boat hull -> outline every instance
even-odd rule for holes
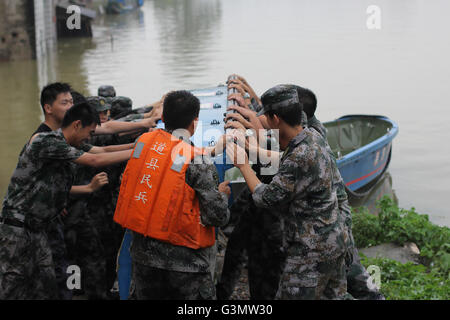
[[[348,190],[354,193],[379,177],[385,172],[390,162],[392,149],[392,141],[398,133],[398,127],[396,123],[386,117],[380,116],[354,115],[350,115],[339,118],[336,122],[349,120],[362,119],[368,121],[372,119],[385,122],[387,127],[386,133],[373,141],[358,148],[342,157],[337,157],[337,165]],[[333,122],[323,123],[327,127]]]

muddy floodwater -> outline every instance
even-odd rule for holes
[[[224,83],[229,74],[238,73],[245,76],[259,94],[277,83],[292,83],[311,88],[318,96],[318,119],[327,122],[346,114],[375,114],[387,116],[398,123],[400,131],[393,143],[393,153],[388,176],[370,199],[375,200],[383,194],[395,194],[401,207],[415,207],[418,212],[428,214],[434,223],[450,226],[449,197],[450,161],[450,18],[450,0],[369,0],[319,0],[315,1],[285,0],[146,0],[143,9],[118,16],[98,16],[93,25],[94,37],[89,39],[60,40],[55,51],[43,60],[0,63],[0,162],[0,197],[4,196],[11,175],[16,165],[19,152],[30,135],[43,119],[38,101],[40,88],[50,81],[65,81],[86,95],[95,94],[98,86],[105,84],[114,85],[118,94],[131,97],[136,108],[155,101],[169,90],[202,88]],[[367,23],[371,15],[366,12],[371,4],[380,9],[379,29],[370,29]]]

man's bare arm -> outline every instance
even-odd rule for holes
[[[93,177],[92,181],[87,185],[82,185],[72,186],[70,193],[72,195],[88,194],[92,193],[96,191],[105,185],[109,183],[107,173],[103,172],[102,172]]]
[[[97,167],[103,167],[127,161],[131,157],[132,149],[128,150],[96,154],[90,153],[85,153],[80,157],[73,161],[77,164],[86,166]]]
[[[138,122],[134,122],[110,121],[104,123],[96,128],[95,135],[113,134],[134,131],[144,129],[148,129],[156,126],[156,121],[152,118],[148,118]]]
[[[97,154],[113,152],[128,150],[133,149],[135,144],[133,143],[129,143],[131,144],[116,145],[102,146],[104,147],[93,146],[89,152],[89,153],[93,154]]]

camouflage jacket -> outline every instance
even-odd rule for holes
[[[84,151],[79,150],[69,145],[65,139],[61,130],[45,133],[41,133],[34,139],[32,143],[28,142],[19,157],[18,164],[13,174],[3,203],[2,212],[3,217],[15,218],[24,221],[27,226],[39,228],[40,224],[45,223],[60,213],[63,208],[65,208],[68,197],[74,178],[73,172],[74,168],[72,161],[77,159],[84,154]]]
[[[94,220],[99,219],[99,212],[104,212],[112,216],[114,212],[117,200],[117,196],[120,188],[120,178],[126,166],[126,162],[124,162],[96,169],[91,175],[91,179],[96,174],[102,172],[107,172],[109,183],[91,194],[88,201],[88,207],[89,213]],[[109,134],[107,135],[98,135],[91,138],[90,143],[95,146],[101,147],[106,146],[123,144],[122,141],[125,143],[130,143],[134,142],[134,138],[130,139],[127,135],[121,137],[117,134]]]
[[[327,137],[327,130],[319,120],[314,116],[310,117],[312,118],[308,118],[307,125],[310,128],[312,128],[315,129],[326,141]]]
[[[352,222],[351,211],[348,210],[348,196],[346,192],[345,183],[338,169],[336,159],[334,154],[327,140],[327,130],[319,120],[314,116],[308,119],[308,127],[315,130],[312,131],[321,136],[326,144],[329,153],[335,164],[334,169],[334,187],[335,185],[338,200],[341,211],[344,215],[345,224],[351,229]],[[341,209],[344,208],[344,210]]]
[[[202,273],[211,271],[212,262],[216,257],[216,250],[215,246],[196,250],[189,248],[180,246],[176,246],[147,237],[133,232],[133,241],[131,249],[132,260],[138,263],[157,268],[181,272],[193,272]],[[201,219],[203,225],[220,227],[226,225],[229,219],[228,200],[226,195],[219,192],[218,187],[219,178],[215,166],[209,158],[205,157],[197,164],[198,159],[194,159],[193,164],[190,164],[187,170],[185,179],[186,183],[194,189],[199,200]]]
[[[305,128],[299,135],[292,139],[283,155],[278,173],[274,177],[270,184],[259,184],[254,190],[253,199],[257,207],[266,208],[278,208],[285,224],[285,236],[288,243],[288,255],[305,257],[305,264],[309,261],[322,261],[336,258],[344,253],[346,249],[346,235],[340,215],[336,193],[333,182],[335,172],[334,168],[335,164],[327,149],[327,145],[323,139],[309,128]]]
[[[86,185],[90,183],[95,175],[104,171],[108,174],[109,183],[93,193],[70,195],[67,209],[69,213],[71,224],[86,223],[85,218],[90,211],[92,202],[97,206],[107,206],[112,208],[110,211],[113,211],[113,202],[111,198],[111,187],[116,181],[116,184],[120,184],[113,174],[111,168],[114,168],[119,165],[112,165],[105,168],[97,168],[75,164],[74,167],[74,185]],[[117,140],[117,134],[108,134],[106,135],[95,135],[90,139],[89,143],[96,146],[114,145]],[[78,202],[81,201],[85,203],[81,206]]]

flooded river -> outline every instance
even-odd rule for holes
[[[94,39],[60,40],[55,51],[46,60],[0,63],[1,124],[0,129],[1,164],[0,171],[0,194],[3,198],[20,149],[42,120],[41,109],[38,102],[40,88],[46,83],[57,80],[71,83],[75,89],[87,95],[95,94],[99,85],[114,84],[117,94],[132,97],[135,108],[155,101],[169,90],[202,88],[224,83],[229,74],[238,73],[245,76],[259,94],[275,84],[294,83],[311,88],[318,96],[318,118],[325,122],[347,114],[378,114],[388,116],[399,124],[400,132],[394,141],[390,175],[382,184],[381,193],[391,194],[394,189],[400,205],[406,208],[415,207],[418,212],[429,214],[431,220],[437,224],[450,226],[450,215],[447,200],[450,190],[449,184],[450,134],[446,117],[450,115],[450,0],[340,0],[278,0],[147,0],[142,10],[118,16],[100,16],[94,21]],[[380,29],[369,29],[367,23],[372,14],[366,11],[371,4],[380,9]]]

